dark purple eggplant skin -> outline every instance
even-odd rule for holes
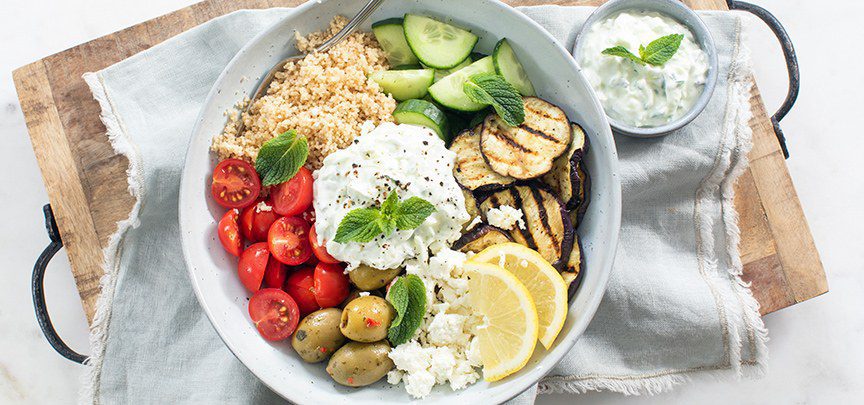
[[[578,164],[582,170],[581,171],[585,176],[579,175],[580,180],[584,182],[584,198],[580,199],[574,208],[576,215],[576,228],[580,224],[587,210],[590,203],[591,183],[591,178],[584,161],[578,162]],[[584,177],[584,179],[580,178]]]
[[[452,250],[460,250],[470,243],[482,237],[490,232],[499,232],[512,242],[513,241],[508,232],[499,228],[486,224],[479,224],[474,229],[463,235],[452,245]]]
[[[572,124],[578,126],[585,136],[585,142],[584,146],[575,152],[570,158],[569,165],[570,171],[571,191],[579,190],[576,186],[580,184],[580,177],[577,166],[583,164],[583,159],[587,154],[589,152],[590,144],[587,134],[582,127],[574,123]],[[575,195],[575,191],[574,194],[569,201],[566,202],[567,209],[571,211],[576,210],[580,202],[579,198]]]

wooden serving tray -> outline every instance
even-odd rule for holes
[[[209,20],[236,10],[299,5],[302,0],[206,0],[199,3],[72,48],[17,69],[13,75],[36,157],[39,163],[61,236],[65,245],[86,315],[92,321],[102,273],[102,252],[118,221],[128,217],[133,201],[127,190],[126,172],[128,161],[113,151],[99,117],[101,110],[81,77],[83,73],[102,69]],[[753,292],[765,314],[787,307],[827,292],[827,283],[822,265],[794,187],[760,95],[755,87],[751,100],[754,147],[750,155],[750,167],[737,184],[736,206],[739,212],[742,238],[740,248],[744,269],[744,279],[751,282]],[[506,2],[514,6],[549,4],[568,5],[600,5],[604,0],[512,0]],[[684,0],[694,9],[729,10],[724,0]]]

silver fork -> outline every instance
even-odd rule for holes
[[[369,0],[353,18],[337,33],[314,50],[314,52],[325,52],[346,38],[355,31],[359,26],[365,22],[368,18],[385,0]],[[255,101],[265,94],[267,89],[277,73],[282,70],[286,63],[303,59],[305,55],[301,54],[289,57],[276,64],[267,74],[257,87],[253,96],[241,114],[237,134],[240,136],[245,129],[245,125],[242,118]]]

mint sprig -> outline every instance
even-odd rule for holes
[[[338,243],[355,242],[368,243],[380,235],[388,236],[396,230],[409,230],[419,227],[435,210],[435,206],[420,197],[412,197],[401,203],[394,189],[388,196],[380,208],[360,208],[352,210],[343,218],[338,227],[334,241]]]
[[[661,66],[670,60],[675,54],[679,48],[684,36],[681,34],[672,34],[658,38],[646,46],[640,45],[638,57],[622,46],[616,46],[603,50],[602,54],[621,57],[628,59],[640,65],[649,64],[655,66]]]
[[[470,100],[476,103],[488,105],[492,106],[498,115],[510,126],[517,126],[523,123],[525,118],[524,105],[522,97],[516,88],[505,80],[502,76],[490,73],[482,73],[471,76],[463,85],[463,91]]]
[[[398,278],[390,288],[387,297],[397,312],[388,330],[388,338],[394,347],[409,341],[422,323],[423,317],[426,311],[426,289],[422,280],[417,276],[412,274]]]
[[[308,155],[308,144],[306,139],[303,135],[298,136],[295,130],[290,130],[264,143],[260,149],[255,162],[255,169],[261,178],[263,186],[276,185],[290,180],[305,163]]]

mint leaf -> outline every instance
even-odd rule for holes
[[[657,39],[648,44],[647,47],[641,48],[640,46],[640,56],[644,62],[656,66],[660,66],[664,64],[672,58],[679,48],[684,36],[680,34],[672,34]]]
[[[264,143],[260,149],[255,162],[255,168],[261,178],[263,186],[279,184],[290,180],[299,170],[306,161],[308,154],[308,143],[304,136],[298,136],[295,130],[290,130]]]
[[[489,73],[480,73],[472,76],[463,85],[463,91],[469,99],[477,103],[491,105],[499,116],[510,126],[517,126],[523,123],[525,118],[523,99],[517,89],[509,83],[500,75]]]
[[[406,312],[408,304],[408,289],[406,279],[405,277],[399,277],[391,286],[387,294],[387,300],[391,302],[395,310],[396,315],[391,323],[390,330],[397,328],[400,326]]]
[[[381,212],[383,216],[392,216],[395,211],[399,205],[399,199],[397,194],[394,189],[388,196],[384,203],[381,206]]]
[[[382,232],[379,221],[381,215],[378,209],[372,208],[359,208],[351,211],[343,218],[338,227],[334,241],[338,243],[343,243],[352,241],[362,243],[370,242]]]
[[[395,226],[400,230],[405,230],[417,228],[436,210],[435,206],[423,199],[418,197],[412,197],[398,205],[394,215],[395,219]]]
[[[422,280],[417,275],[408,275],[399,278],[391,287],[388,295],[388,299],[393,305],[396,310],[397,314],[388,330],[388,338],[394,347],[407,342],[412,338],[417,329],[421,326],[426,310],[426,289]]]
[[[645,65],[645,62],[631,52],[623,46],[617,46],[609,48],[602,51],[602,54],[607,55],[622,57],[630,60],[640,65]]]

